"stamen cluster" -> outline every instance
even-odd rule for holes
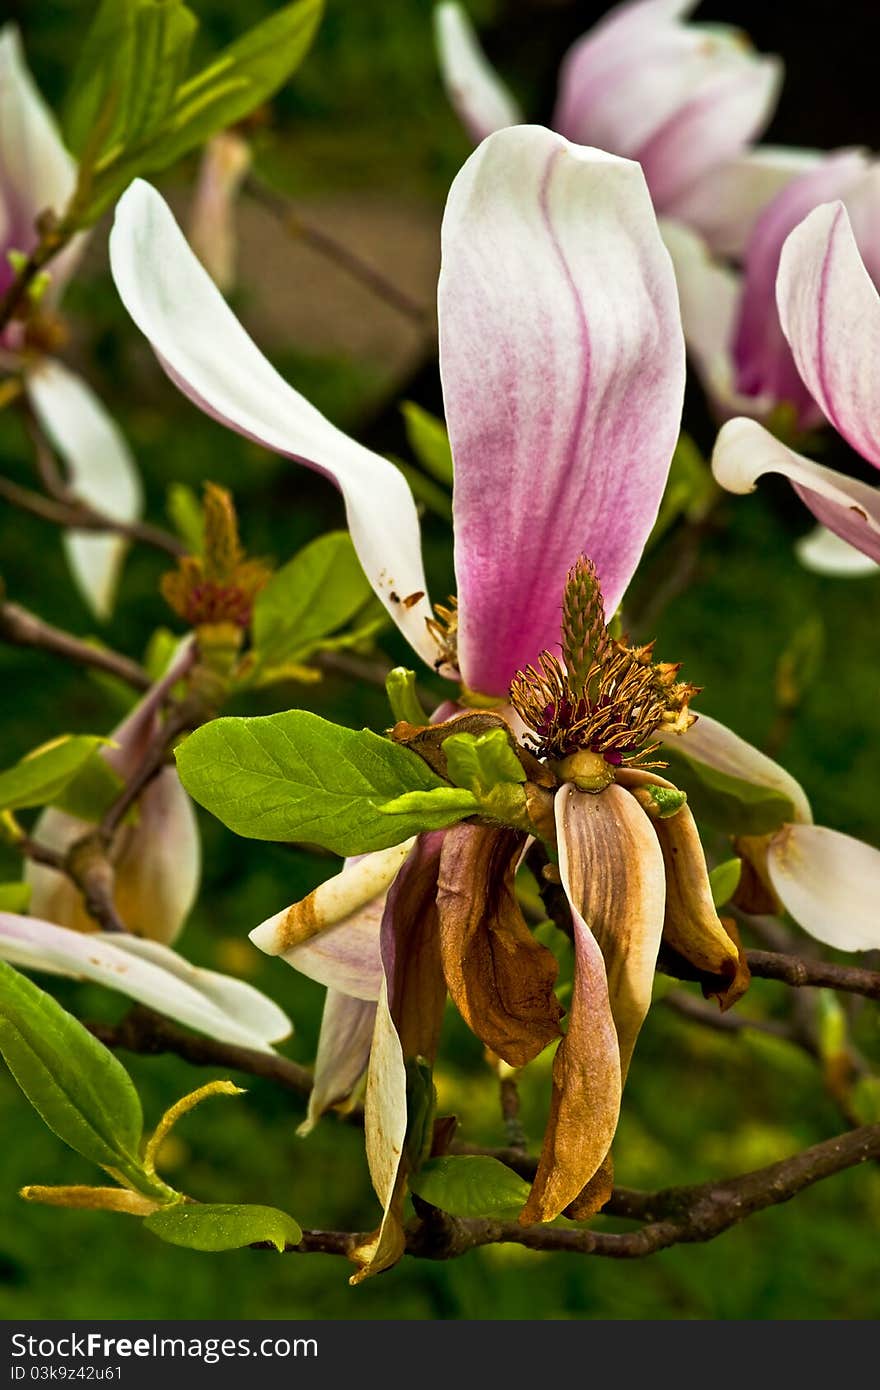
[[[569,573],[563,600],[561,660],[546,650],[534,665],[516,674],[510,689],[510,701],[531,732],[530,739],[537,754],[555,761],[581,751],[597,752],[612,767],[624,765],[663,766],[662,762],[645,761],[661,746],[654,738],[661,725],[681,733],[695,720],[688,707],[697,687],[677,681],[678,665],[653,661],[653,643],[630,648],[625,639],[615,639],[608,630],[599,582],[592,562],[582,556]]]
[[[458,602],[456,596],[449,596],[447,605],[435,604],[433,617],[426,619],[426,626],[439,647],[439,654],[434,664],[436,669],[446,666],[457,667],[458,653],[457,645],[458,625]]]

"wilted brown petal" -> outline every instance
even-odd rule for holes
[[[593,921],[604,914],[603,934],[608,936],[609,914],[617,906],[622,917],[639,895],[626,889],[629,883],[634,889],[640,869],[626,857],[626,839],[614,831],[618,822],[613,803],[605,809],[601,804],[614,788],[592,797],[566,785],[558,794],[556,812],[560,874],[571,908],[575,962],[574,982],[568,1029],[553,1062],[551,1106],[536,1177],[519,1221],[525,1224],[552,1220],[586,1191],[597,1203],[603,1193],[590,1183],[606,1160],[617,1125],[622,1091],[620,1048],[610,1001],[605,962],[597,941],[580,910],[585,902],[585,880],[598,881],[613,869],[620,891],[602,888],[590,906]]]
[[[439,913],[442,962],[448,990],[464,1019],[479,1039],[512,1066],[523,1066],[560,1035],[559,1020],[562,1011],[553,990],[558,969],[554,956],[534,938],[526,923],[514,893],[514,871],[525,840],[521,834],[506,828],[461,824],[444,833],[437,898]]]
[[[740,970],[740,952],[721,922],[714,906],[705,857],[695,820],[688,806],[684,805],[677,813],[666,819],[651,819],[649,823],[661,846],[666,874],[666,908],[663,926],[663,943],[685,959],[700,975],[716,976],[716,987],[708,992],[723,995]],[[620,782],[633,789],[650,783],[671,788],[670,783],[652,773],[631,769],[618,774]]]
[[[614,1178],[614,1168],[612,1156],[609,1150],[600,1166],[578,1196],[565,1209],[564,1215],[574,1220],[588,1220],[604,1207],[612,1194]]]

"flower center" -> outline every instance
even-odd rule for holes
[[[694,720],[688,704],[698,687],[677,681],[678,665],[653,661],[653,643],[635,648],[608,632],[599,581],[591,561],[582,556],[568,575],[562,606],[562,660],[545,650],[535,664],[516,674],[510,689],[511,703],[529,730],[533,751],[557,764],[562,780],[574,780],[585,790],[600,790],[613,779],[613,769],[626,765],[664,766],[663,762],[647,761],[660,746],[655,736],[661,727],[683,733]]]

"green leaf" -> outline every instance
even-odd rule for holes
[[[452,734],[443,741],[442,748],[447,760],[447,774],[454,785],[470,790],[479,798],[484,798],[500,783],[524,783],[527,775],[510,744],[508,735],[500,727],[481,735],[466,733]]]
[[[678,788],[661,786],[654,784],[646,784],[641,790],[647,795],[653,805],[653,814],[660,819],[668,819],[677,814],[687,802],[687,795]]]
[[[188,66],[190,48],[199,23],[194,14],[179,0],[146,0],[136,10],[134,49],[135,62],[131,83],[126,93],[126,107],[123,137],[126,146],[149,136],[159,127],[174,101],[175,94]]]
[[[219,718],[191,734],[175,751],[182,783],[194,799],[235,832],[250,839],[310,841],[343,856],[390,847],[425,827],[417,814],[383,815],[378,807],[409,791],[429,791],[446,785],[417,755],[367,730],[357,731],[332,724],[308,712],[296,710],[260,718]]]
[[[255,1243],[271,1243],[280,1254],[287,1245],[297,1246],[302,1240],[302,1229],[292,1217],[280,1210],[260,1205],[202,1204],[177,1203],[163,1208],[144,1218],[144,1226],[166,1243],[206,1252],[215,1252],[243,1248]]]
[[[407,400],[401,406],[408,443],[419,463],[434,479],[450,488],[453,484],[453,460],[447,431],[443,422],[415,403]]]
[[[480,810],[481,802],[470,791],[454,787],[441,786],[432,790],[408,792],[379,806],[379,811],[384,815],[406,818],[406,823],[418,821],[420,830],[443,829]],[[406,835],[414,833],[410,828]]]
[[[303,658],[325,637],[353,618],[370,598],[372,591],[363,573],[348,533],[339,531],[323,536],[307,546],[273,576],[256,598],[253,615],[254,646],[261,661],[272,666]]]
[[[738,886],[740,880],[742,868],[742,860],[738,857],[734,857],[718,865],[710,872],[709,879],[714,904],[716,908],[720,908],[730,901]]]
[[[4,962],[0,962],[0,1050],[14,1079],[50,1129],[71,1148],[103,1168],[117,1172],[148,1193],[157,1187],[142,1170],[139,1150],[143,1124],[141,1104],[130,1077],[116,1057],[50,996]]]
[[[124,785],[124,781],[98,752],[94,752],[72,779],[49,804],[81,820],[92,823],[99,822]]]
[[[703,763],[686,758],[677,745],[665,744],[664,755],[669,757],[670,766],[669,779],[687,793],[688,802],[698,820],[704,819],[731,835],[761,835],[769,833],[786,823],[797,820],[797,811],[790,798],[777,789],[755,784],[722,772]]]
[[[8,883],[0,883],[0,911],[19,914],[26,913],[29,906],[31,894],[31,885],[24,882],[10,882]]]
[[[14,766],[0,774],[0,811],[9,811],[50,804],[56,800],[92,757],[97,747],[107,741],[99,737],[82,735],[74,736],[65,735],[28,754]]]
[[[457,1217],[490,1217],[511,1218],[518,1215],[529,1194],[529,1184],[512,1170],[496,1159],[486,1156],[467,1155],[436,1158],[426,1162],[419,1173],[410,1179],[410,1189],[425,1201]]]
[[[80,155],[88,148],[90,156],[96,156],[119,137],[124,125],[124,95],[133,69],[136,19],[142,0],[102,0],[81,45],[71,79],[64,117],[65,141],[74,154]],[[102,128],[100,141],[95,139],[100,121]]]

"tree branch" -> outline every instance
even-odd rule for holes
[[[880,1124],[863,1126],[816,1145],[789,1158],[735,1178],[649,1193],[617,1188],[602,1213],[645,1221],[638,1230],[621,1233],[547,1226],[522,1226],[515,1222],[456,1218],[421,1204],[425,1216],[406,1230],[406,1252],[412,1256],[437,1260],[452,1259],[485,1245],[511,1243],[542,1252],[564,1252],[618,1259],[642,1258],[677,1244],[707,1242],[758,1211],[786,1202],[821,1180],[880,1156]],[[346,1255],[369,1238],[368,1234],[331,1231],[305,1231],[301,1244],[287,1247],[287,1253],[326,1253]]]
[[[45,650],[77,664],[102,671],[119,679],[139,691],[147,690],[151,683],[147,672],[135,662],[125,656],[103,647],[94,646],[75,637],[62,629],[52,626],[24,608],[11,602],[0,601],[0,639],[14,645]]]

